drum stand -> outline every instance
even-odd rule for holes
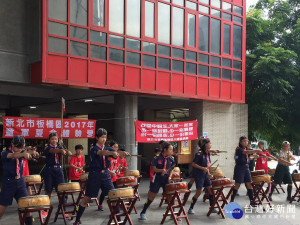
[[[77,207],[79,205],[80,201],[85,195],[86,185],[87,181],[81,181],[79,182],[80,184],[81,190],[78,196],[76,203]],[[99,207],[99,205],[98,198],[92,198],[90,199],[95,201],[97,206]],[[89,204],[88,202],[87,207],[89,207],[90,203]]]
[[[276,190],[278,194],[280,194],[279,190],[282,190],[283,193],[285,193],[284,189],[281,185],[280,183],[278,189],[276,185],[275,190]]]
[[[25,225],[25,222],[27,213],[36,212],[38,212],[41,225],[47,225],[51,216],[52,210],[53,210],[53,206],[51,205],[49,206],[40,207],[34,208],[30,208],[18,209],[18,213],[20,222],[20,225]],[[47,211],[47,218],[46,216],[45,221],[43,221],[42,214],[43,211]]]
[[[223,186],[217,189],[213,189],[212,187],[212,191],[214,198],[214,200],[208,211],[207,216],[210,216],[211,213],[214,208],[215,208],[219,211],[218,212],[217,214],[221,214],[222,218],[225,219],[224,208],[228,203],[228,200],[233,190],[234,186],[232,185],[225,185],[227,186]],[[226,196],[223,191],[224,191],[225,188],[230,188],[230,189]],[[221,205],[220,203],[221,201]]]
[[[138,183],[134,185],[124,185],[118,188],[121,188],[130,187],[134,189],[134,193],[137,198],[137,200],[140,200],[140,198],[138,190],[139,183]],[[129,209],[131,205],[131,201],[126,201],[125,204],[127,208],[128,209]],[[133,208],[135,212],[137,215],[138,213],[138,212],[136,207],[135,204]]]
[[[173,219],[175,224],[178,225],[178,220],[176,219],[183,218],[185,219],[187,224],[190,225],[190,221],[189,220],[186,212],[184,207],[188,199],[191,192],[190,190],[186,190],[182,191],[175,191],[175,193],[167,194],[162,193],[165,195],[167,202],[168,205],[164,214],[163,213],[163,218],[160,224],[163,224],[168,216],[172,216],[172,220]],[[180,195],[181,193],[187,195],[184,195],[184,199],[182,200],[181,201]],[[175,212],[176,207],[177,208],[180,210],[177,212]],[[175,205],[175,201],[179,202]]]
[[[128,221],[130,225],[133,225],[130,215],[134,207],[137,200],[137,196],[132,196],[134,197],[123,197],[115,199],[108,199],[107,202],[111,213],[109,216],[109,220],[107,224],[108,225],[114,224],[117,225],[121,224],[125,225],[127,221]],[[125,216],[124,220],[118,222],[118,217],[122,217],[120,216]],[[129,209],[126,205],[125,201],[129,201]],[[123,210],[123,212],[119,212],[118,214],[118,209]]]
[[[264,204],[266,204],[270,206],[271,208],[271,204],[269,200],[268,195],[269,185],[272,185],[272,181],[261,181],[263,182],[255,183],[252,182],[253,190],[254,197],[252,202],[257,204],[262,205],[264,211],[265,211]],[[263,188],[265,183],[268,187],[265,191]]]
[[[297,181],[293,179],[293,182],[296,188],[296,192],[295,193],[292,197],[290,201],[291,204],[295,199],[296,201],[296,197],[298,197],[297,203],[298,202],[300,202],[300,184],[298,187],[297,182]]]
[[[160,208],[164,202],[167,201],[166,196],[163,192],[162,195],[162,196],[159,206]],[[170,180],[170,183],[173,183],[182,182],[183,179],[181,178],[177,180]]]
[[[40,195],[43,185],[43,181],[39,182],[26,182],[26,188],[30,187],[31,188],[32,186],[35,193],[32,193],[31,196],[36,195]],[[39,189],[37,189],[36,185],[39,185]]]
[[[57,192],[58,199],[59,201],[58,208],[55,215],[54,222],[56,222],[59,214],[62,214],[64,221],[65,225],[67,225],[66,217],[65,215],[66,213],[70,213],[72,214],[68,216],[71,218],[72,221],[73,217],[76,217],[76,209],[77,205],[75,201],[74,194],[75,193],[79,193],[82,191],[78,190],[74,190],[70,191],[67,191]],[[71,198],[72,202],[70,203],[65,203],[65,197],[69,195],[70,195],[73,197]],[[65,210],[66,207],[71,207],[72,205],[73,209],[74,210]]]

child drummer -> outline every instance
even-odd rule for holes
[[[75,146],[75,152],[76,152],[71,158],[69,162],[69,177],[68,177],[71,182],[79,182],[80,180],[80,175],[83,174],[84,166],[84,156],[82,155],[83,147],[81,144],[79,144]]]
[[[252,180],[249,168],[249,154],[261,153],[263,151],[261,150],[247,150],[248,139],[244,136],[241,136],[239,140],[239,145],[236,149],[235,154],[235,160],[236,164],[234,170],[234,176],[235,184],[232,195],[231,196],[231,202],[233,202],[237,193],[241,183],[245,183],[246,185],[247,190],[247,194],[250,200],[250,205],[253,205],[253,189],[251,184]]]
[[[168,184],[170,179],[172,175],[172,169],[174,168],[175,164],[174,158],[172,157],[173,151],[173,147],[170,143],[166,142],[165,142],[161,145],[163,145],[163,149],[159,156],[155,156],[152,161],[152,169],[154,173],[153,179],[150,183],[150,189],[148,193],[148,197],[146,201],[145,202],[143,209],[140,215],[140,219],[143,220],[147,220],[146,213],[146,211],[155,198],[161,187],[163,188],[163,191],[165,191],[165,187],[167,183]]]
[[[49,142],[48,146],[45,147],[44,153],[46,157],[46,162],[44,179],[45,187],[45,192],[49,197],[50,199],[53,188],[53,186],[57,192],[57,190],[58,184],[63,183],[65,183],[64,175],[62,165],[62,155],[67,155],[71,156],[72,154],[69,150],[63,149],[63,147],[58,145],[58,137],[57,133],[50,133],[49,136]]]
[[[209,169],[211,162],[210,157],[210,153],[217,153],[220,151],[218,150],[211,150],[211,146],[212,146],[211,142],[209,138],[201,138],[198,143],[200,150],[198,153],[196,153],[192,164],[193,168],[193,173],[194,179],[196,183],[196,192],[191,201],[191,205],[188,211],[189,214],[193,214],[195,213],[193,209],[195,204],[196,204],[198,198],[201,194],[202,190],[203,187],[208,188],[207,189],[209,193],[209,201],[211,206],[213,202],[212,188],[210,178],[210,174]],[[216,209],[213,209],[212,213],[216,213]]]
[[[93,146],[90,151],[90,160],[91,158],[90,166],[90,170],[86,187],[86,192],[84,197],[79,205],[76,218],[74,225],[80,225],[80,219],[83,214],[88,203],[90,202],[91,198],[97,198],[100,187],[105,197],[110,190],[114,189],[114,188],[108,169],[110,165],[108,156],[112,156],[112,157],[116,158],[120,155],[129,155],[129,152],[120,152],[122,151],[117,152],[110,148],[105,147],[105,143],[107,138],[107,132],[104,128],[99,128],[96,133],[96,142]]]
[[[121,155],[118,158],[119,169],[119,173],[118,178],[123,177],[124,177],[124,170],[125,172],[128,168],[127,160],[126,160],[125,156]],[[119,149],[119,150],[124,152],[126,150],[124,149]]]
[[[259,149],[263,150],[262,151],[262,153],[257,154],[258,156],[255,167],[255,170],[264,170],[266,175],[267,173],[268,175],[268,159],[276,160],[277,162],[277,159],[268,152],[264,147],[264,143],[263,141],[259,141],[258,144]]]
[[[11,205],[14,197],[18,203],[19,198],[28,196],[28,194],[25,183],[22,176],[23,172],[23,158],[31,160],[32,156],[36,156],[36,152],[32,151],[23,151],[25,144],[25,139],[21,136],[14,136],[11,143],[11,147],[7,149],[1,153],[1,157],[3,169],[3,182],[1,187],[0,198],[0,219],[1,219],[9,205]],[[28,225],[32,225],[32,216],[29,214],[26,215],[25,224]]]
[[[278,164],[275,171],[274,180],[271,190],[271,192],[269,195],[269,200],[272,201],[272,195],[277,184],[281,184],[283,182],[288,184],[287,191],[287,201],[291,201],[292,184],[292,180],[291,175],[289,171],[289,166],[291,166],[291,160],[295,160],[294,156],[293,158],[293,153],[290,149],[290,144],[287,140],[282,143],[282,149],[279,154],[279,157]]]

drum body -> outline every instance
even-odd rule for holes
[[[124,176],[132,176],[139,177],[140,175],[140,171],[138,170],[127,170],[124,172]]]
[[[73,182],[69,183],[62,183],[58,185],[58,192],[69,191],[80,191],[80,184],[77,182]]]
[[[181,173],[179,172],[173,172],[172,175],[171,180],[176,181],[181,179]]]
[[[218,171],[210,173],[215,177],[217,178],[218,177],[224,177],[224,175],[222,171]]]
[[[117,186],[117,187],[121,187],[133,185],[136,185],[137,183],[136,177],[132,176],[126,176],[128,177],[123,177],[117,178],[116,182]]]
[[[263,175],[253,176],[252,178],[252,182],[255,183],[260,183],[264,181],[266,182],[271,181],[271,176],[267,174],[265,174]]]
[[[260,175],[264,175],[265,173],[265,171],[263,170],[254,170],[256,171],[251,171],[251,175],[252,177]]]
[[[41,177],[38,173],[38,175],[31,175],[25,176],[23,177],[26,184],[27,183],[41,182]]]
[[[232,184],[232,181],[228,178],[223,178],[219,179],[216,179],[211,181],[212,183],[212,188],[214,189],[218,189],[224,186],[227,186]]]
[[[276,169],[269,169],[268,172],[268,174],[272,176],[276,174],[275,173]]]
[[[30,208],[36,208],[50,206],[50,200],[48,196],[49,195],[38,195],[34,196],[31,196],[23,197],[18,200],[18,207],[19,209]]]
[[[83,173],[85,174],[81,174],[80,177],[80,181],[87,181],[89,173]]]
[[[188,186],[187,182],[178,182],[176,183],[171,183],[166,185],[166,189],[165,190],[167,194],[171,194],[176,192],[174,191],[182,191],[187,190]]]
[[[298,181],[300,181],[300,173],[297,173],[293,174],[293,180]]]
[[[209,171],[210,173],[220,171],[222,170],[218,167],[209,167]]]
[[[108,196],[109,199],[112,200],[120,198],[133,197],[134,195],[134,189],[130,187],[125,187],[127,188],[123,188],[113,189],[109,191]]]

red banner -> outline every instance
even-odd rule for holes
[[[153,122],[137,121],[135,122],[136,136],[136,142],[149,143],[158,142],[162,140],[173,142],[188,140],[194,140],[198,138],[197,133],[197,122],[195,119],[194,121],[176,122]]]
[[[48,139],[49,134],[55,132],[60,136],[61,130],[61,119],[57,118],[42,118],[20,117],[7,117],[3,116],[3,138],[11,138],[15,135],[21,135],[28,139]],[[95,132],[96,120],[72,119],[63,119],[63,132],[62,136],[64,139],[75,138],[94,138]]]

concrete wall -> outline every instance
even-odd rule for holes
[[[203,132],[208,132],[208,136],[212,142],[212,149],[217,149],[227,151],[227,153],[220,153],[219,156],[213,156],[212,161],[219,159],[217,163],[223,172],[226,176],[231,178],[233,177],[234,161],[234,153],[236,148],[238,144],[239,137],[243,135],[248,135],[248,105],[244,104],[232,104],[211,102],[203,101]]]
[[[0,3],[0,56],[0,81],[6,81],[28,83],[30,82],[30,70],[29,64],[34,61],[38,61],[40,57],[40,35],[41,31],[40,24],[40,1],[36,0],[1,0]]]

